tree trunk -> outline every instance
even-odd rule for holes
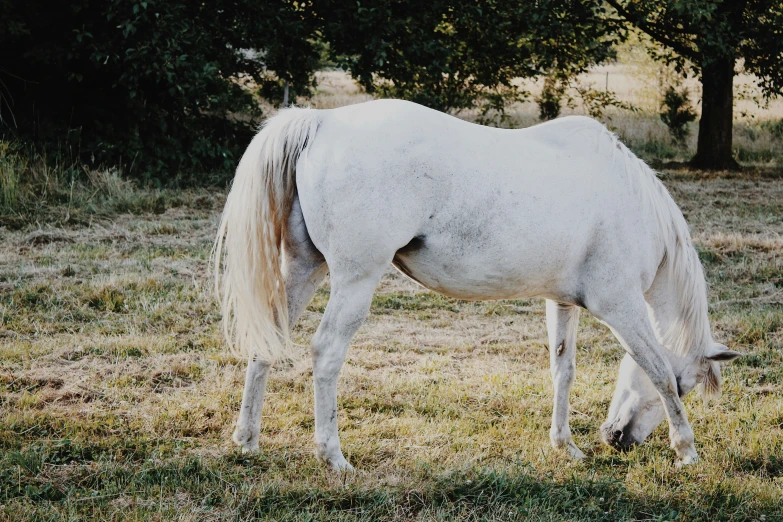
[[[739,165],[732,155],[733,96],[734,56],[727,58],[722,58],[702,66],[702,113],[699,125],[697,152],[691,162],[691,167],[709,170],[731,170],[738,169]]]

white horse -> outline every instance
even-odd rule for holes
[[[351,338],[366,317],[375,288],[390,263],[422,286],[456,298],[475,300],[545,297],[554,395],[551,443],[576,458],[585,457],[572,441],[568,422],[569,396],[575,369],[576,330],[581,307],[609,326],[626,351],[607,422],[600,427],[604,442],[621,449],[641,442],[667,416],[671,443],[681,465],[699,459],[681,398],[701,382],[716,393],[721,381],[718,363],[741,355],[713,342],[709,326],[704,275],[682,214],[654,173],[599,123],[585,117],[568,117],[519,131],[481,127],[412,103],[385,99],[331,110],[288,108],[269,120],[249,146],[240,163],[222,216],[214,253],[216,282],[220,283],[225,332],[234,349],[250,357],[241,409],[233,440],[245,450],[257,450],[264,391],[272,363],[286,357],[290,326],[297,320],[328,271],[331,279],[331,298],[312,342],[317,456],[335,469],[352,469],[341,452],[337,424],[336,382]]]

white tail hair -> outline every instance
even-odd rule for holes
[[[221,304],[224,334],[233,353],[269,362],[287,358],[287,348],[290,344],[287,303],[282,270],[282,251],[287,222],[296,194],[295,169],[300,157],[314,138],[320,122],[319,112],[313,109],[290,108],[282,110],[266,122],[247,148],[239,164],[220,222],[212,256],[216,291]]]

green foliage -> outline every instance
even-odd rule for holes
[[[669,86],[664,95],[663,110],[660,114],[661,119],[667,126],[672,136],[677,143],[683,143],[688,134],[688,124],[696,119],[696,114],[690,103],[687,87],[678,90],[673,86]]]
[[[283,0],[265,2],[220,0],[208,3],[155,0],[72,0],[52,3],[39,0],[2,0],[3,17],[0,21],[0,46],[5,50],[0,76],[1,135],[42,142],[86,163],[124,165],[126,171],[137,177],[158,177],[167,173],[232,168],[253,130],[261,111],[245,85],[251,81],[260,84],[281,78],[303,87],[309,85],[319,57],[312,36],[311,12],[303,10],[304,4]],[[250,53],[247,49],[264,49],[263,53]]]
[[[761,127],[767,130],[775,137],[783,139],[783,119],[775,120],[764,122]]]
[[[574,86],[584,111],[590,116],[594,118],[601,118],[607,108],[614,107],[634,112],[639,109],[627,102],[620,100],[614,92],[606,90],[600,90],[596,89],[591,85],[577,82]]]
[[[650,51],[660,58],[678,64],[678,72],[685,72],[688,67],[698,73],[702,67],[724,58],[743,59],[746,72],[756,75],[759,84],[767,96],[783,94],[783,41],[780,37],[780,29],[783,25],[783,5],[777,0],[748,0],[744,1],[724,0],[661,0],[642,2],[615,0],[605,1],[630,23],[664,46]]]
[[[536,100],[539,110],[539,119],[545,121],[557,118],[560,113],[562,100],[565,94],[566,84],[554,76],[551,75],[546,78],[540,95]]]
[[[783,7],[777,0],[690,0],[642,2],[619,0],[459,1],[357,0],[220,0],[204,3],[169,0],[75,0],[51,3],[41,0],[0,0],[0,48],[4,49],[0,77],[0,140],[34,142],[39,150],[91,166],[118,165],[123,173],[147,180],[198,179],[201,172],[232,169],[262,115],[258,97],[279,105],[287,83],[291,99],[311,94],[315,71],[326,59],[347,70],[372,95],[409,99],[442,111],[478,110],[483,121],[505,113],[506,106],[529,95],[514,79],[553,75],[538,100],[542,119],[556,116],[570,86],[590,114],[599,116],[607,106],[623,106],[611,93],[571,84],[569,78],[612,56],[612,45],[626,37],[626,24],[634,25],[665,46],[659,57],[685,69],[701,70],[721,60],[744,58],[745,71],[755,74],[766,97],[783,92],[783,42],[778,31],[783,24]],[[3,206],[16,205],[15,177],[3,174],[0,188]],[[705,115],[713,102],[703,101]]]
[[[313,72],[327,55],[349,71],[372,94],[409,99],[440,110],[480,109],[485,116],[527,95],[512,80],[554,70],[570,76],[607,57],[617,28],[603,16],[603,8],[590,0],[544,0],[540,2],[416,2],[412,0],[315,0],[311,2],[228,0],[198,4],[181,0],[70,0],[53,4],[39,0],[1,0],[0,44],[6,51],[0,74],[0,138],[32,141],[69,158],[70,162],[119,165],[126,174],[159,180],[216,169],[231,170],[262,114],[254,94],[279,104],[285,83],[289,84],[291,98],[308,95],[314,83]],[[12,187],[3,187],[4,193],[12,194]]]
[[[619,38],[614,22],[604,16],[604,7],[582,0],[545,0],[538,2],[450,2],[439,0],[424,3],[412,0],[371,0],[364,2],[316,0],[315,4],[324,19],[324,36],[329,42],[336,62],[349,71],[368,92],[383,96],[408,99],[444,111],[478,108],[485,115],[491,111],[503,111],[506,105],[527,95],[513,82],[514,78],[531,78],[555,69],[566,75],[575,74],[609,56],[612,42]]]
[[[314,84],[313,73],[326,55],[348,70],[372,94],[412,100],[440,110],[478,109],[486,116],[527,95],[512,80],[517,77],[534,77],[552,69],[568,77],[609,56],[612,42],[620,38],[617,25],[604,16],[604,8],[590,0],[545,0],[538,2],[418,2],[411,0],[352,0],[272,1],[225,0],[200,4],[178,0],[69,0],[53,4],[39,0],[1,0],[0,45],[6,52],[0,74],[0,139],[28,140],[88,165],[121,165],[124,174],[161,181],[172,176],[232,168],[262,114],[254,94],[278,104],[288,83],[290,97],[307,96]],[[9,184],[2,189],[10,198],[13,191]]]

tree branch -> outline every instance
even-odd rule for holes
[[[694,62],[700,63],[700,53],[694,49],[683,43],[672,39],[657,31],[655,27],[643,20],[637,19],[630,14],[617,0],[605,0],[612,7],[627,21],[660,43],[670,48],[682,56],[689,59]]]

